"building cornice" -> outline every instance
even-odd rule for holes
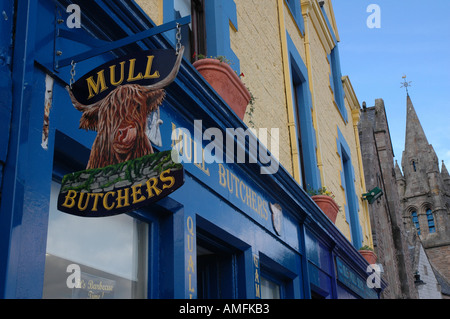
[[[352,113],[357,109],[359,113],[360,108],[360,104],[357,97],[349,77],[347,76],[343,76],[342,79],[345,95],[349,103]]]
[[[313,0],[302,0],[301,4],[302,6],[302,12],[305,18],[305,20],[309,17],[316,32],[327,54],[330,54],[331,50],[335,47],[335,43],[334,39],[333,32],[329,27],[325,17],[317,1]]]
[[[331,0],[326,0],[328,4],[330,13],[330,23],[331,23],[334,30],[333,29],[337,42],[340,42],[340,38],[339,35],[336,21],[334,13],[333,5]]]

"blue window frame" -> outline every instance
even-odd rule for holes
[[[260,274],[261,278],[261,299],[289,299],[294,298],[295,291],[293,277],[296,277],[296,275],[292,273],[287,269],[286,269],[280,264],[266,255],[260,252],[259,256],[261,272]]]
[[[170,12],[174,11],[175,18],[177,19],[182,17],[191,16],[191,23],[181,27],[181,43],[185,48],[184,55],[186,59],[192,62],[196,60],[198,55],[202,55],[207,56],[206,41],[206,32],[205,9],[205,0],[172,0],[164,2],[164,15],[168,18],[165,20],[170,20],[169,15],[166,11]],[[171,40],[175,39],[174,31],[171,31]]]
[[[330,78],[330,84],[334,94],[335,102],[345,122],[347,122],[348,118],[347,111],[345,107],[344,96],[344,91],[342,83],[342,74],[340,64],[339,51],[337,43],[336,45],[332,50],[328,57],[330,64],[331,71]]]
[[[322,242],[318,240],[317,236],[313,235],[310,231],[305,231],[305,240],[306,256],[308,260],[308,273],[310,286],[311,296],[312,299],[333,299],[333,280],[334,268],[330,249]]]
[[[301,0],[285,0],[297,25],[300,30],[302,35],[304,35],[304,23],[303,16],[301,10]]]
[[[208,56],[224,56],[231,61],[230,66],[240,75],[240,60],[231,48],[230,39],[230,24],[238,32],[236,5],[234,0],[208,0],[204,2],[204,12],[206,39],[206,52]],[[179,0],[165,0],[163,4],[164,16],[164,21],[171,21],[175,19],[177,14],[186,15],[186,9],[182,13],[180,8],[187,8],[185,4],[191,1]],[[168,32],[170,40],[175,44],[175,31],[173,30]],[[195,25],[195,15],[193,21]],[[178,10],[174,11],[176,7]]]
[[[233,299],[238,298],[238,279],[240,274],[238,261],[242,255],[236,250],[225,243],[213,238],[212,236],[203,232],[197,228],[197,299]]]
[[[197,299],[241,299],[248,298],[245,270],[246,266],[250,264],[247,259],[250,246],[221,228],[200,216],[196,214],[196,232],[195,230],[196,255]]]
[[[289,52],[289,59],[292,83],[291,82],[292,95],[295,117],[295,123],[297,130],[297,148],[299,152],[299,166],[301,170],[301,180],[303,188],[311,188],[316,189],[321,186],[320,175],[317,164],[317,158],[316,151],[317,147],[315,131],[312,120],[312,100],[308,80],[308,74],[307,69],[290,36],[286,32]]]
[[[328,57],[330,65],[330,85],[332,90],[334,94],[335,102],[345,122],[349,121],[348,120],[348,115],[345,107],[344,96],[344,91],[342,83],[342,75],[340,61],[338,43],[337,39],[327,15],[324,7],[322,5],[321,10],[326,21],[328,28],[330,31],[333,38],[334,43],[334,47]]]
[[[418,235],[420,235],[421,234],[419,220],[418,221],[418,216],[416,211],[413,211],[411,214],[413,223],[417,231]]]
[[[261,299],[282,299],[282,296],[284,296],[284,287],[283,282],[282,282],[273,276],[266,272],[262,272],[261,277]]]
[[[435,233],[436,231],[434,219],[431,209],[427,209],[426,213],[427,217],[428,225],[429,229],[429,233]]]
[[[230,26],[232,26],[234,30],[238,31],[238,27],[236,5],[234,0],[206,0],[205,4],[207,43],[207,47],[208,55],[213,56],[224,56],[231,61],[230,66],[240,75],[240,63],[239,59],[232,49],[230,41]]]
[[[345,139],[338,128],[337,150],[341,159],[341,184],[344,189],[346,198],[345,210],[347,222],[349,223],[350,227],[351,237],[353,246],[358,249],[362,246],[363,240],[362,231],[359,216],[359,206],[358,199],[355,188],[355,178],[354,169],[351,160],[351,154],[350,149]]]

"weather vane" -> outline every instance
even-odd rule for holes
[[[406,75],[403,75],[402,77],[404,80],[405,81],[400,84],[402,84],[401,88],[404,88],[402,87],[406,88],[406,92],[408,95],[408,87],[413,86],[411,85],[412,81],[406,81]]]

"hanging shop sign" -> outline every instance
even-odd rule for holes
[[[69,96],[75,108],[82,112],[79,128],[98,132],[93,144],[86,170],[64,176],[58,200],[58,210],[71,214],[86,217],[97,217],[110,216],[128,212],[161,199],[182,186],[184,182],[184,171],[182,165],[173,161],[170,150],[155,153],[151,142],[161,147],[159,108],[165,97],[164,88],[172,82],[177,75],[183,55],[183,47],[179,51],[171,50],[151,50],[137,53],[113,60],[93,70],[68,87]]]

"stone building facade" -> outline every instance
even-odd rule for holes
[[[369,206],[375,251],[378,257],[378,262],[382,265],[384,278],[389,284],[382,296],[387,299],[410,298],[418,298],[417,292],[414,287],[412,264],[410,260],[406,232],[401,216],[401,205],[397,190],[397,186],[394,171],[394,156],[383,99],[376,99],[374,107],[367,107],[364,101],[358,130],[360,136],[363,164],[364,162],[366,187],[368,191],[377,187],[382,190],[383,195]]]

